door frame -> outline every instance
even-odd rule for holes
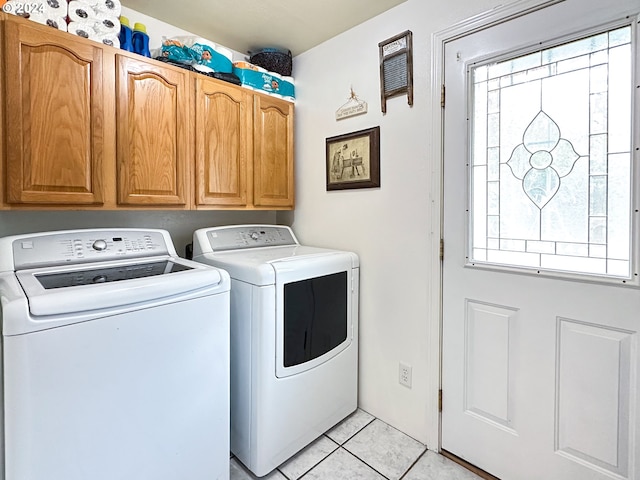
[[[444,205],[443,174],[444,152],[443,148],[444,122],[444,111],[442,107],[444,72],[444,51],[447,43],[510,20],[564,1],[565,0],[519,0],[504,6],[501,6],[459,22],[443,30],[434,33],[431,38],[431,89],[430,106],[432,117],[430,161],[431,173],[431,191],[430,256],[441,261],[435,261],[430,275],[428,332],[429,336],[427,403],[427,445],[432,449],[441,450],[441,437],[440,392],[442,376],[442,275],[443,267],[440,253],[444,219],[443,210]]]

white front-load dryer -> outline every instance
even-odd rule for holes
[[[200,229],[194,233],[194,260],[225,269],[231,276],[231,452],[258,477],[267,474],[357,409],[359,260],[355,253],[300,245],[289,227],[268,225],[243,225]]]

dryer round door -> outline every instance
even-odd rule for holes
[[[357,309],[357,283],[354,279],[353,254],[346,252],[307,256],[272,262],[276,275],[276,376],[280,378],[298,374],[326,362],[347,348],[354,342],[354,301]]]

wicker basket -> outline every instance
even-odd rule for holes
[[[284,76],[291,76],[292,70],[292,56],[291,51],[272,48],[265,48],[255,52],[250,52],[250,62],[269,71],[277,73]]]

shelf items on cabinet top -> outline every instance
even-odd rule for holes
[[[0,172],[4,180],[1,188],[3,209],[291,209],[294,205],[293,162],[293,103],[193,72],[116,49],[19,18],[0,13],[2,69],[0,76],[0,156]]]

